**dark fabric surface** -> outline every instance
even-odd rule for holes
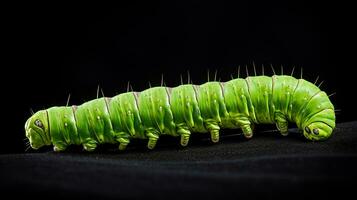
[[[170,199],[206,198],[213,199],[224,197],[231,197],[237,199],[241,197],[253,198],[260,197],[267,199],[279,197],[294,199],[319,196],[334,197],[341,197],[355,192],[355,181],[357,177],[357,122],[339,123],[332,138],[323,142],[308,142],[293,129],[288,137],[282,137],[276,132],[259,132],[250,140],[245,140],[242,136],[230,134],[236,132],[229,130],[223,131],[223,136],[219,144],[211,145],[207,135],[193,137],[188,148],[179,147],[177,138],[164,138],[160,140],[156,150],[150,151],[145,149],[145,141],[135,141],[126,152],[119,152],[112,146],[105,146],[92,153],[87,153],[75,148],[63,153],[55,153],[47,149],[38,152],[32,151],[21,154],[10,154],[0,155],[0,187],[3,195],[9,194],[13,197],[22,195],[30,197],[59,198],[77,197],[96,198],[115,198],[124,199],[143,198]]]

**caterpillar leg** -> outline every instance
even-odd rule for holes
[[[248,139],[252,138],[253,134],[253,130],[254,126],[247,117],[238,117],[240,118],[236,118],[234,121],[235,124],[242,129],[243,135]]]
[[[150,148],[150,150],[155,148],[156,144],[158,139],[156,138],[149,138],[149,140],[147,146],[149,150]]]
[[[54,144],[53,150],[56,152],[64,151],[67,147],[68,146],[64,143],[58,143]]]
[[[157,133],[156,135],[156,132],[150,132],[152,131],[148,132],[147,131],[147,136],[149,139],[148,143],[147,145],[148,149],[154,149],[154,148],[156,145],[157,141],[159,137]]]
[[[277,129],[280,131],[281,135],[286,136],[288,135],[288,122],[285,116],[280,112],[275,112],[275,120]]]
[[[113,134],[116,141],[119,142],[119,150],[125,150],[127,146],[130,142],[129,138],[130,134],[123,132],[112,132],[112,134]]]
[[[183,128],[180,128],[176,131],[181,135],[180,144],[184,147],[188,145],[186,144],[188,144],[191,133],[186,126],[186,128],[181,127]]]
[[[93,151],[95,150],[97,146],[97,142],[96,141],[92,139],[88,139],[87,141],[83,142],[83,146],[84,150],[89,151]]]
[[[206,127],[209,131],[211,135],[211,140],[214,144],[215,143],[219,142],[219,133],[220,127],[218,125],[216,121],[207,121],[206,123]]]
[[[130,140],[125,138],[120,138],[116,140],[120,143],[119,146],[119,150],[125,150],[127,146],[130,142]]]
[[[250,125],[243,125],[241,128],[243,132],[243,135],[248,139],[252,138],[253,134],[253,131]]]

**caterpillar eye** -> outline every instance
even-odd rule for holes
[[[319,133],[319,131],[316,127],[314,130],[313,128],[313,133],[316,135],[320,134]]]
[[[43,128],[43,126],[42,122],[38,119],[36,120],[35,121],[35,125],[41,128]]]
[[[305,127],[305,130],[307,133],[311,133],[310,129],[307,127]]]

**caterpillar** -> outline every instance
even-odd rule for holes
[[[324,140],[330,137],[335,127],[335,111],[328,95],[313,83],[301,78],[295,78],[291,75],[277,75],[267,76],[263,74],[259,76],[248,76],[244,78],[236,78],[226,82],[209,81],[201,85],[183,84],[176,87],[166,87],[162,86],[149,88],[141,92],[130,91],[115,96],[111,98],[107,97],[98,98],[84,103],[80,105],[53,107],[34,113],[25,123],[26,136],[32,148],[37,149],[46,145],[53,145],[54,151],[63,151],[70,145],[82,145],[85,151],[92,151],[96,149],[97,145],[105,143],[118,144],[119,150],[124,150],[133,138],[148,139],[147,148],[153,149],[161,135],[168,135],[179,137],[181,146],[187,146],[191,133],[209,133],[212,143],[218,143],[221,128],[235,129],[240,128],[247,139],[253,137],[253,124],[275,124],[279,132],[284,136],[288,135],[288,124],[294,122],[305,138],[315,141]]]

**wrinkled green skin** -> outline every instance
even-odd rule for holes
[[[253,134],[253,124],[275,124],[282,135],[288,135],[288,122],[294,122],[307,139],[315,141],[326,139],[330,137],[335,126],[335,118],[334,107],[326,94],[313,84],[305,80],[283,75],[275,75],[271,77],[263,76],[248,77],[244,79],[239,78],[226,82],[208,82],[202,85],[182,85],[173,88],[165,87],[154,87],[141,92],[129,92],[118,95],[112,98],[104,97],[87,102],[79,106],[55,107],[39,111],[29,118],[25,125],[26,136],[29,140],[32,148],[37,149],[45,145],[54,145],[54,151],[63,151],[70,145],[82,145],[86,151],[94,151],[99,143],[119,143],[119,149],[124,150],[132,138],[148,139],[147,148],[153,149],[161,135],[181,136],[180,144],[186,147],[192,132],[209,133],[213,143],[219,142],[219,132],[221,128],[235,129],[240,128],[246,138],[251,138]]]

